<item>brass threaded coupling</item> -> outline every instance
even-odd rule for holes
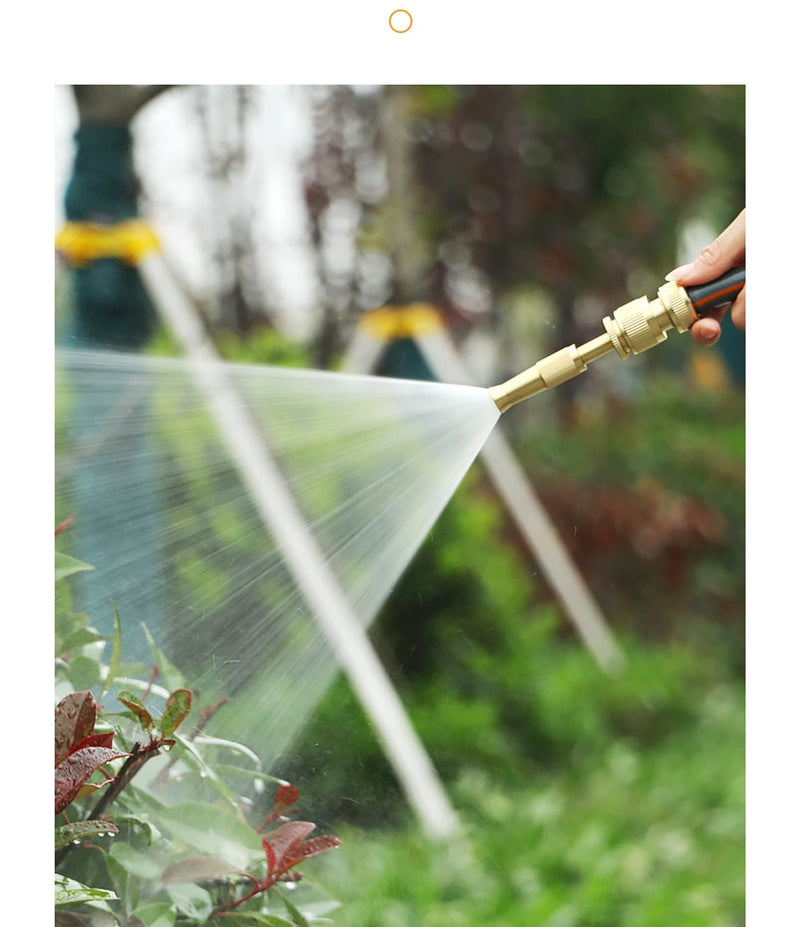
[[[687,331],[697,316],[685,290],[672,281],[659,288],[656,299],[650,300],[644,296],[625,304],[614,311],[613,316],[605,316],[603,323],[617,353],[624,358],[632,354],[638,354],[665,340],[669,329],[674,328],[681,333]]]
[[[666,339],[668,330],[673,328],[680,332],[686,332],[697,317],[693,306],[685,289],[671,280],[659,288],[656,298],[651,300],[644,296],[625,304],[603,319],[606,333],[578,347],[575,343],[542,359],[531,367],[505,382],[489,389],[489,393],[501,412],[520,401],[560,384],[585,371],[588,363],[613,350],[622,358],[641,353]]]

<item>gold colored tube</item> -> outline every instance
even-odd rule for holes
[[[619,307],[613,314],[602,319],[606,332],[578,347],[573,344],[542,359],[526,370],[503,383],[489,389],[489,393],[501,412],[520,401],[560,384],[585,371],[589,363],[614,350],[622,358],[644,351],[666,339],[666,331],[674,327],[679,331],[687,331],[697,316],[685,290],[671,281],[661,287],[656,298],[651,301],[643,297]]]
[[[520,401],[567,381],[587,369],[587,363],[613,349],[610,337],[605,335],[594,339],[579,348],[574,344],[542,359],[526,370],[505,382],[489,389],[489,393],[501,412]]]

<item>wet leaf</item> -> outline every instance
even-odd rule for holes
[[[67,824],[55,829],[55,849],[63,847],[77,840],[81,840],[91,836],[105,835],[110,833],[115,834],[119,832],[117,826],[107,821],[97,820],[87,820]]]
[[[268,873],[272,876],[279,876],[284,874],[305,857],[302,847],[304,839],[314,830],[315,826],[312,822],[289,822],[282,825],[263,840],[262,844],[267,855],[268,867]]]
[[[133,712],[143,729],[147,732],[152,731],[155,726],[155,721],[150,713],[136,695],[128,691],[118,693],[117,699],[121,702]]]
[[[86,747],[98,746],[112,749],[113,745],[114,731],[96,732],[84,738],[71,749],[71,753]]]
[[[190,712],[192,703],[192,692],[187,689],[179,689],[171,693],[166,703],[165,710],[160,721],[161,736],[167,737],[171,736]]]
[[[55,814],[61,813],[78,796],[81,789],[94,772],[113,760],[130,755],[106,747],[90,746],[81,749],[72,753],[63,760],[55,770]]]
[[[69,694],[59,702],[55,709],[55,767],[62,762],[81,740],[94,732],[98,708],[94,697],[90,691],[83,691]]]
[[[302,858],[305,859],[318,855],[329,850],[341,847],[342,843],[337,837],[330,835],[323,835],[307,840],[301,846],[302,854]]]
[[[103,889],[89,887],[65,876],[55,874],[55,907],[62,907],[68,905],[91,902],[116,900],[117,896],[114,892]]]

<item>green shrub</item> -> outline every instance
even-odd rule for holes
[[[341,844],[333,836],[308,837],[316,825],[287,818],[299,795],[298,789],[263,772],[258,758],[243,745],[207,735],[204,730],[213,715],[226,709],[227,700],[200,707],[185,679],[151,640],[154,671],[146,680],[128,674],[135,668],[120,663],[120,619],[115,613],[116,636],[107,642],[89,626],[88,616],[73,613],[67,578],[90,567],[62,553],[57,553],[55,763],[55,921],[58,927],[164,927],[201,925],[224,913],[228,923],[240,925],[307,925],[309,917],[330,909],[333,903],[311,887],[310,893],[292,891],[302,877],[295,868],[305,860]],[[255,802],[270,786],[275,796],[260,800],[269,809],[258,824],[247,823]]]

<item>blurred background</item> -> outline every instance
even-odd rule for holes
[[[728,324],[718,347],[702,350],[681,334],[635,359],[603,358],[582,376],[509,411],[500,424],[626,660],[618,673],[603,672],[576,634],[560,603],[478,460],[377,618],[371,637],[472,841],[471,848],[431,844],[413,817],[370,725],[344,678],[338,678],[275,772],[301,786],[305,814],[344,840],[343,852],[319,859],[320,881],[344,904],[334,922],[349,925],[735,925],[744,921],[744,336]],[[158,232],[165,258],[224,358],[257,363],[339,369],[371,309],[424,304],[435,308],[478,385],[495,384],[558,348],[601,334],[603,316],[634,297],[654,294],[667,271],[693,256],[739,213],[745,202],[745,93],[740,86],[225,86],[55,88],[55,222],[103,217],[102,190],[88,213],[75,202],[75,131],[88,125],[118,125],[133,144],[126,219],[139,214]],[[127,282],[135,331],[83,330],[85,338],[165,353],[176,351],[155,312],[137,295],[135,273]],[[59,258],[56,280],[56,331],[59,341],[73,339],[82,300],[103,302],[97,281],[82,280]],[[400,338],[384,353],[377,373],[434,378],[411,339]]]

